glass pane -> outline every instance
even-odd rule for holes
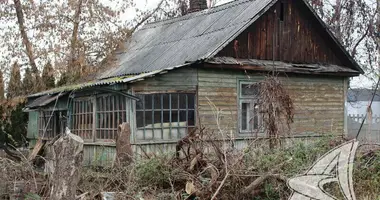
[[[137,95],[135,96],[139,97],[139,101],[136,101],[136,110],[143,110],[143,101],[144,103],[143,96],[141,95]]]
[[[185,122],[187,121],[187,112],[185,111],[180,111],[180,122]],[[181,126],[183,126],[182,123],[181,124]]]
[[[255,130],[259,129],[259,116],[258,109],[258,105],[255,105],[253,111],[253,117],[252,121],[253,125],[253,129]]]
[[[144,95],[144,101],[145,109],[152,109],[152,99],[153,95]]]
[[[159,94],[155,94],[153,100],[154,98],[154,108],[155,110],[160,109],[161,109],[161,95]]]
[[[195,124],[195,111],[191,110],[189,110],[188,113],[188,126],[194,126]]]
[[[178,102],[179,104],[178,98],[178,94],[170,94],[171,98],[171,108],[174,109],[178,109]]]
[[[154,111],[154,122],[155,124],[160,123],[161,123],[161,111],[157,110],[159,111],[155,110],[157,111]]]
[[[170,121],[170,111],[163,111],[163,123],[169,123]]]
[[[169,94],[162,94],[163,98],[163,109],[169,109],[169,104],[170,106],[169,102],[170,104],[169,99]]]
[[[152,125],[153,121],[152,120],[152,111],[146,111],[145,114],[145,126]]]
[[[247,120],[249,119],[249,103],[242,103],[241,118],[241,130],[244,130],[245,131],[249,129],[248,126]]]
[[[178,122],[178,112],[176,109],[174,112],[173,110],[171,114],[172,120],[171,122]]]
[[[243,84],[241,85],[242,89],[241,87],[241,92],[242,96],[258,96],[259,94],[259,84],[255,83],[251,83],[253,84]]]
[[[194,109],[195,107],[195,94],[188,94],[188,109]]]
[[[180,109],[186,109],[187,105],[188,104],[186,98],[187,100],[187,94],[179,94],[179,101],[180,99],[179,103]]]
[[[137,111],[136,114],[136,120],[137,128],[144,127],[144,122],[143,118],[144,114],[143,116],[143,111]]]

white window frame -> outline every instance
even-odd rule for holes
[[[242,89],[243,85],[252,85],[258,83],[254,81],[239,80],[238,85],[238,101],[239,105],[238,106],[239,109],[238,114],[238,124],[239,134],[243,135],[254,134],[263,135],[262,122],[262,117],[260,114],[256,114],[258,115],[258,122],[257,127],[259,128],[255,129],[252,127],[256,126],[253,124],[254,122],[253,118],[255,114],[254,112],[254,108],[255,104],[257,107],[258,100],[258,96],[252,95],[243,95],[242,93]],[[243,107],[242,107],[244,103],[248,103],[249,105],[248,115],[247,120],[247,129],[243,130],[242,117]]]

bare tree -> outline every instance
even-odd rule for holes
[[[325,22],[329,27],[330,29],[359,64],[365,69],[367,78],[374,79],[378,73],[377,66],[377,54],[376,50],[378,45],[377,44],[376,33],[378,29],[376,26],[376,19],[378,18],[379,8],[377,7],[378,1],[372,0],[309,0],[309,2],[318,14]]]
[[[69,0],[61,1],[57,0],[45,1],[17,0],[0,1],[0,24],[5,24],[8,26],[0,26],[0,38],[4,39],[0,44],[0,51],[2,51],[0,62],[0,66],[10,66],[10,62],[19,61],[21,67],[30,66],[35,77],[40,77],[39,72],[49,60],[58,74],[73,73],[75,78],[67,81],[71,82],[78,78],[97,71],[103,60],[109,56],[130,36],[133,31],[146,22],[152,19],[162,19],[169,14],[163,11],[171,9],[173,0],[162,0],[157,7],[151,10],[138,10],[134,19],[129,21],[125,21],[126,12],[135,8],[135,0],[110,0],[106,2],[98,0]],[[8,73],[10,72],[9,68],[3,68]]]

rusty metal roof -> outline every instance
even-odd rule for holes
[[[213,56],[226,45],[255,21],[278,0],[238,0],[219,6],[198,12],[188,14],[184,16],[163,21],[152,23],[146,25],[136,32],[125,46],[125,52],[118,53],[117,57],[118,61],[115,67],[107,71],[99,77],[102,78],[121,76],[128,74],[136,74],[158,70],[173,66],[181,65],[187,62],[195,61]]]

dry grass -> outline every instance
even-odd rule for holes
[[[254,140],[246,149],[239,151],[228,145],[229,141],[215,141],[213,134],[203,131],[199,131],[194,136],[181,145],[179,156],[174,152],[163,155],[157,155],[151,154],[149,159],[143,158],[137,160],[131,165],[119,168],[86,168],[82,170],[81,179],[78,189],[78,194],[87,193],[87,199],[99,199],[100,192],[116,192],[118,199],[174,199],[179,200],[199,198],[197,199],[287,199],[290,193],[286,185],[286,179],[306,171],[316,159],[337,145],[345,141],[328,137],[319,139],[310,144],[296,142],[288,147],[277,147],[273,149],[269,149],[269,140]],[[376,199],[380,193],[380,151],[366,151],[358,153],[355,164],[354,178],[356,194],[359,199],[367,198]],[[15,162],[5,158],[0,158],[1,171],[0,176],[1,180],[8,184],[8,193],[15,183],[23,182],[25,191],[42,196],[48,196],[48,178],[41,173],[31,168],[30,164],[25,162]],[[7,191],[2,184],[0,191]],[[332,187],[331,192],[338,192]]]

